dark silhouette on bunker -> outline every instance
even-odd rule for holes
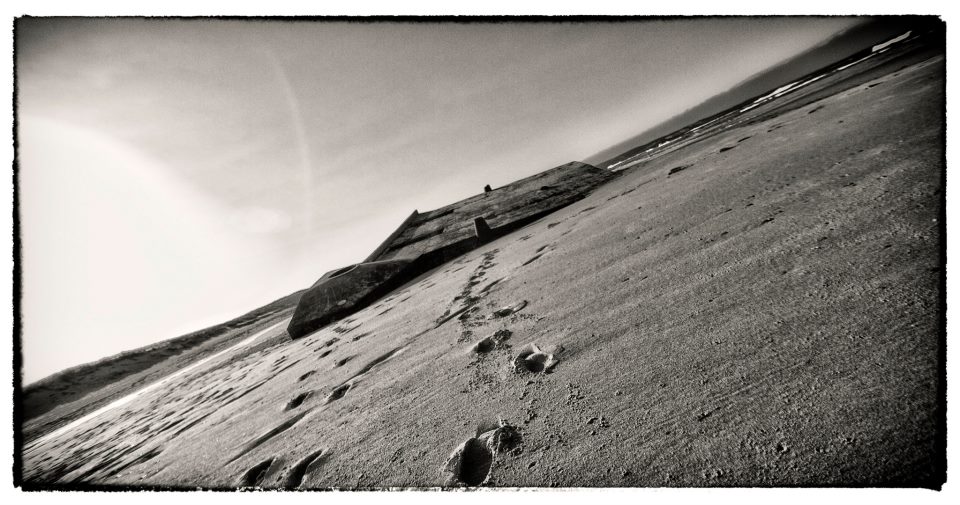
[[[439,209],[423,213],[415,211],[362,262],[326,273],[303,294],[288,327],[288,332],[295,340],[360,310],[421,274],[431,269],[586,197],[593,189],[619,175],[581,162],[571,162],[495,189],[485,186],[484,192]]]

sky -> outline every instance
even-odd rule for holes
[[[491,24],[368,23],[81,18],[32,18],[19,20],[15,31],[22,284],[21,302],[23,379],[27,384],[66,368],[220,323],[311,284],[326,271],[361,261],[414,209],[426,211],[570,161],[582,159],[652,127],[861,22],[858,18],[713,18],[612,23]]]

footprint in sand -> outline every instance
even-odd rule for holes
[[[435,324],[434,328],[438,328],[444,324],[452,319],[461,315],[466,311],[473,307],[470,305],[466,305],[455,311],[451,313],[449,308],[442,316],[435,320]]]
[[[381,365],[405,350],[407,346],[401,346],[391,350],[388,352],[375,358],[369,362],[360,370],[330,392],[323,403],[328,404],[342,398],[355,383]]]
[[[481,354],[489,352],[498,347],[501,347],[504,341],[508,339],[513,333],[507,329],[501,329],[473,344],[471,350],[475,353]]]
[[[480,486],[489,481],[493,465],[498,455],[517,448],[523,440],[517,429],[501,421],[495,425],[488,423],[482,423],[477,429],[477,435],[466,440],[455,449],[441,468],[441,475],[444,486]]]
[[[534,343],[530,343],[522,349],[520,353],[514,358],[513,365],[515,373],[548,373],[558,364],[558,359],[551,353],[549,354],[544,352]]]
[[[292,466],[281,485],[283,489],[295,489],[299,487],[306,475],[320,467],[330,455],[322,450],[317,450],[302,459]]]
[[[355,357],[355,355],[351,355],[343,358],[337,361],[334,365],[334,367],[340,367],[344,365],[350,361]]]
[[[499,278],[491,281],[479,291],[479,293],[482,297],[484,295],[491,289],[499,283],[504,280],[506,279],[504,278]]]
[[[274,461],[274,457],[261,462],[244,472],[238,480],[236,485],[241,488],[255,488],[260,486],[268,472]]]
[[[339,386],[338,386],[333,389],[328,395],[325,400],[325,404],[328,404],[339,399],[343,398],[351,386],[348,382]]]
[[[240,449],[227,463],[232,463],[278,435],[290,429],[306,417],[311,411],[307,410],[289,418],[283,422],[244,444]]]
[[[475,306],[471,306],[465,310],[457,316],[457,319],[462,322],[464,322],[468,320],[472,317],[475,312],[479,311],[479,308]],[[474,301],[470,303],[475,303]]]
[[[308,391],[299,394],[287,402],[284,407],[282,411],[288,411],[294,409],[298,407],[308,398],[312,395],[312,391]]]
[[[491,314],[491,318],[502,318],[516,313],[520,311],[527,306],[528,303],[525,299],[512,305],[498,309]]]

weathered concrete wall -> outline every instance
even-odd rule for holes
[[[400,275],[412,265],[414,260],[402,259],[358,264],[326,273],[303,294],[288,327],[288,333],[294,338],[299,338],[325,325],[358,311],[396,287],[410,277]]]
[[[363,262],[368,262],[375,261],[391,244],[395,240],[397,236],[405,230],[411,221],[413,221],[418,215],[418,211],[414,210],[398,227],[398,228],[387,237]]]
[[[432,211],[419,213],[404,223],[389,243],[379,247],[377,256],[371,255],[370,260],[380,260],[404,257],[415,257],[423,253],[437,249],[475,235],[474,219],[481,216],[491,228],[501,227],[536,214],[564,206],[582,198],[599,185],[617,175],[581,162],[572,162]]]

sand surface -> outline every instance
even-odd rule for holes
[[[799,485],[936,486],[942,481],[941,334],[944,60],[940,55],[757,123],[738,126],[647,161],[575,204],[424,275],[369,308],[297,341],[269,340],[284,331],[281,323],[262,337],[272,343],[221,355],[65,432],[26,445],[23,458],[25,480],[32,485],[101,485],[227,488],[253,486],[309,489],[480,484],[487,486],[790,486]],[[532,342],[543,352],[516,361]],[[271,320],[249,330],[258,332],[278,322]]]

